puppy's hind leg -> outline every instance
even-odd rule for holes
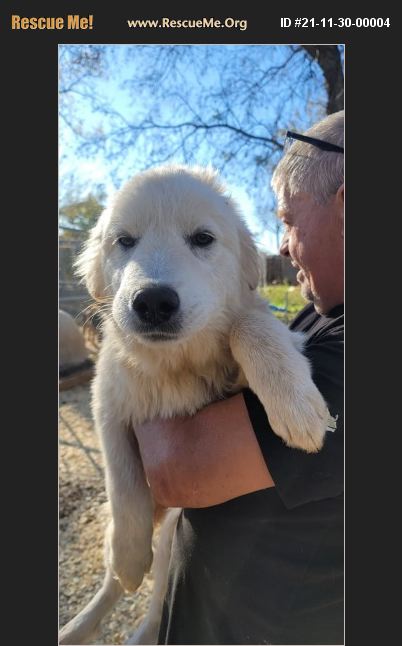
[[[161,619],[164,600],[167,588],[168,578],[168,571],[171,552],[171,548],[174,532],[178,518],[181,509],[169,509],[162,526],[158,544],[155,554],[153,566],[154,580],[154,585],[148,612],[145,618],[138,628],[124,644],[151,645],[157,644],[159,630]]]
[[[109,570],[107,570],[102,587],[84,609],[69,622],[64,626],[60,633],[59,642],[60,645],[76,645],[89,643],[95,636],[100,623],[104,617],[114,606],[123,593],[123,589],[118,580],[114,578]]]

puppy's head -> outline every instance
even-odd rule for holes
[[[164,166],[141,173],[128,182],[116,195],[112,204],[101,216],[76,264],[79,275],[85,279],[89,291],[96,300],[110,300],[113,320],[120,329],[145,344],[151,344],[181,341],[206,328],[215,326],[241,305],[243,294],[257,286],[259,271],[258,255],[251,236],[241,218],[233,201],[226,194],[215,173],[208,169],[179,166]]]

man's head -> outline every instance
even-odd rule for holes
[[[326,313],[337,305],[343,303],[343,226],[344,204],[344,157],[341,152],[327,151],[304,141],[295,140],[278,164],[272,179],[272,185],[278,199],[278,215],[285,225],[285,231],[280,250],[281,255],[290,257],[292,263],[298,270],[297,276],[304,297],[314,302],[316,310],[321,313]],[[327,117],[306,132],[308,136],[343,147],[344,143],[344,112],[340,111]]]

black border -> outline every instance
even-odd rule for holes
[[[58,42],[129,43],[314,43],[346,43],[346,174],[347,178],[346,237],[346,486],[346,600],[347,604],[346,645],[388,643],[392,637],[392,599],[387,578],[393,577],[393,565],[388,553],[393,541],[387,527],[395,512],[385,510],[394,473],[398,474],[397,452],[388,450],[394,443],[400,415],[390,417],[389,397],[381,408],[377,405],[380,388],[376,376],[388,374],[388,368],[379,366],[384,355],[392,360],[398,348],[391,344],[396,336],[389,328],[395,324],[395,306],[399,297],[399,271],[392,266],[391,241],[397,242],[394,226],[400,218],[400,198],[390,203],[392,187],[399,187],[392,176],[391,147],[400,146],[388,132],[400,121],[395,86],[399,79],[397,18],[380,7],[375,11],[360,11],[359,15],[390,16],[391,28],[376,29],[280,30],[280,14],[297,17],[289,8],[283,10],[269,5],[260,15],[245,9],[218,13],[248,19],[248,31],[200,32],[179,30],[166,32],[128,31],[123,21],[128,17],[159,17],[159,11],[136,6],[127,7],[86,5],[90,11],[84,11],[83,2],[45,10],[42,4],[18,3],[1,20],[7,43],[3,57],[3,105],[9,110],[3,121],[3,133],[8,139],[2,170],[8,174],[4,187],[11,200],[3,216],[3,258],[11,251],[5,264],[7,305],[3,318],[14,333],[11,358],[4,391],[18,396],[14,405],[4,404],[12,412],[11,425],[7,426],[4,467],[10,470],[3,489],[5,502],[3,535],[13,550],[3,552],[5,566],[11,568],[6,580],[22,621],[10,621],[10,644],[22,638],[28,643],[56,644],[58,624],[57,563],[58,554],[57,427],[58,414],[57,315],[58,284],[57,221],[58,174],[57,61]],[[95,15],[95,29],[91,32],[11,31],[10,15],[61,15],[75,13]],[[166,9],[165,13],[176,18],[217,15],[203,6],[196,13]],[[351,11],[333,10],[332,15],[351,16]],[[384,281],[393,285],[387,296]],[[381,234],[387,235],[387,246],[381,241]],[[380,613],[381,600],[385,605],[383,618]],[[16,361],[14,349],[21,350]],[[316,15],[304,9],[303,15]]]

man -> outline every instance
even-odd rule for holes
[[[344,202],[343,173],[343,111],[329,116],[302,135],[288,133],[291,143],[275,171],[272,184],[278,198],[278,214],[286,228],[280,251],[298,270],[297,277],[303,294],[310,302],[291,324],[291,329],[304,331],[307,336],[305,352],[311,362],[314,380],[327,402],[332,418],[322,451],[314,455],[289,448],[271,430],[264,409],[254,394],[248,389],[226,400],[212,404],[193,417],[165,422],[154,421],[136,430],[149,481],[157,501],[166,506],[183,507],[173,543],[169,582],[158,643],[177,644],[343,644],[343,224]]]

